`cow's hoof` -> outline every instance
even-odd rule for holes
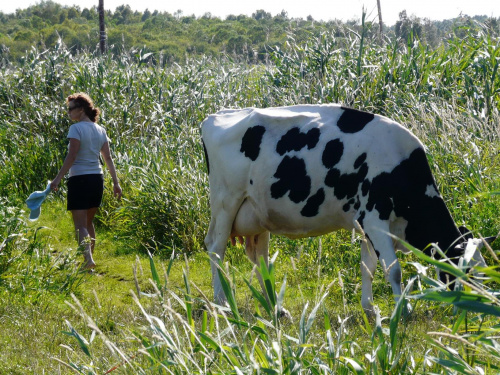
[[[376,312],[378,308],[374,305],[371,304],[367,306],[363,306],[363,309],[364,313],[368,319],[370,321],[374,321],[376,317],[377,313]]]
[[[278,318],[281,319],[285,319],[292,320],[292,317],[289,311],[286,309],[282,307],[278,312]]]
[[[402,319],[405,321],[407,321],[412,317],[413,309],[410,303],[408,302],[404,304],[402,312]]]

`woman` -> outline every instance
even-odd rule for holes
[[[68,153],[59,172],[51,184],[51,189],[57,191],[62,178],[69,171],[67,202],[67,210],[71,211],[78,241],[84,248],[84,269],[91,269],[95,267],[95,263],[93,259],[93,254],[95,243],[95,230],[93,222],[94,217],[101,203],[104,187],[103,172],[99,160],[99,154],[102,155],[113,180],[114,189],[114,195],[119,199],[123,193],[118,181],[114,164],[109,149],[109,140],[104,129],[96,123],[100,114],[100,110],[94,106],[93,102],[87,94],[77,92],[66,99],[68,114],[71,120],[75,122],[69,129],[68,136],[69,140]]]

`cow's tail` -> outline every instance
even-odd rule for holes
[[[206,164],[207,166],[207,171],[209,175],[210,173],[210,168],[209,159],[206,147],[204,142],[202,138],[202,143],[204,151]]]

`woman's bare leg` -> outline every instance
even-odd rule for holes
[[[89,235],[91,239],[91,250],[92,254],[94,254],[95,242],[96,238],[95,229],[93,222],[93,220],[97,212],[98,208],[96,206],[95,208],[91,208],[87,210],[87,230]]]
[[[84,246],[83,254],[84,254],[85,262],[84,269],[91,269],[95,267],[95,264],[92,257],[92,253],[91,240],[87,227],[87,210],[71,210],[77,238],[79,246]]]

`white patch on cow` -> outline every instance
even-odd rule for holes
[[[431,183],[430,185],[428,185],[426,189],[426,193],[425,194],[429,197],[434,198],[432,197],[437,197],[439,198],[440,196],[436,189],[435,188]]]

